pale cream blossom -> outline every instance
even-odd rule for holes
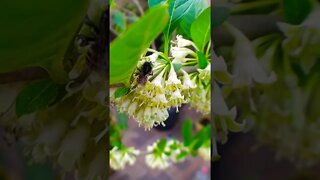
[[[115,170],[120,170],[124,169],[127,164],[129,165],[133,165],[136,160],[136,156],[140,154],[140,151],[132,147],[121,149],[120,149],[117,147],[113,147],[113,148],[109,153],[110,160],[109,163],[111,168]]]

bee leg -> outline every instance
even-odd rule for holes
[[[88,16],[89,15],[86,15],[84,21],[85,24],[92,28],[93,28],[93,29],[96,34],[100,34],[100,30],[99,29],[96,25]]]
[[[93,43],[96,41],[96,38],[90,37],[84,36],[86,35],[78,34],[76,38],[80,40],[80,46],[81,46],[83,47]]]

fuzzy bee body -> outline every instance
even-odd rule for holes
[[[151,62],[146,61],[141,67],[140,69],[138,68],[139,73],[138,71],[137,76],[138,74],[137,80],[137,84],[144,85],[145,85],[148,80],[149,75],[152,75],[153,74],[152,70],[152,66]]]
[[[79,34],[78,37],[81,41],[80,46],[90,46],[90,50],[88,51],[87,58],[87,62],[89,66],[90,67],[94,69],[107,70],[108,65],[107,60],[108,55],[109,57],[107,46],[108,41],[107,37],[108,15],[108,10],[105,10],[101,15],[100,20],[98,25],[97,25],[89,19],[88,15],[83,22],[93,30],[94,34],[93,36],[90,36]]]

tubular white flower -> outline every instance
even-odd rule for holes
[[[136,156],[140,154],[140,151],[132,147],[128,147],[130,148],[126,148],[125,151],[124,156],[123,154],[123,159],[122,161],[129,164],[129,165],[133,165],[136,160]]]
[[[187,48],[181,47],[171,47],[171,49],[170,49],[172,57],[176,58],[183,62],[185,60],[183,60],[187,55],[195,53],[193,51]]]
[[[138,104],[137,102],[132,102],[134,103],[131,103],[128,109],[128,113],[130,116],[134,116],[133,115],[137,108]]]
[[[202,86],[204,85],[199,84],[196,88],[192,90],[189,102],[190,102],[191,107],[194,107],[197,111],[202,113],[204,114],[208,114],[210,113],[211,97],[210,85],[206,87]]]
[[[145,161],[147,165],[153,169],[158,169],[162,170],[167,168],[168,167],[169,167],[168,159],[165,155],[161,154],[162,155],[148,154],[150,155],[146,155]]]
[[[205,82],[206,83],[208,83],[209,82],[211,77],[210,78],[211,74],[211,65],[209,62],[207,66],[205,69],[198,69],[199,74],[199,78]]]
[[[113,147],[113,149],[109,152],[110,162],[109,160],[110,166],[111,168],[115,170],[119,170],[124,168],[124,164],[121,160],[120,162],[121,156],[121,152],[117,150],[119,149],[117,147]]]
[[[162,124],[160,125],[165,126],[164,122],[169,116],[168,112],[166,108],[158,108],[154,107],[153,109],[152,107],[152,112],[154,115],[154,125],[158,125]]]
[[[178,88],[181,88],[182,86],[181,82],[177,77],[177,75],[175,71],[172,62],[171,64],[170,70],[169,74],[167,82],[166,80],[166,85],[168,85],[164,88],[168,91],[170,91],[166,93],[168,94],[172,94],[170,93]]]
[[[177,89],[177,90],[173,92],[169,101],[169,103],[171,106],[175,106],[177,108],[177,112],[179,111],[178,108],[179,107],[185,102],[184,98],[185,97],[181,95],[180,90]]]
[[[121,112],[125,112],[129,106],[130,104],[130,100],[129,99],[125,99],[120,103],[119,110]]]
[[[148,58],[151,63],[155,63],[159,55],[159,52],[154,52],[154,53],[148,56],[145,57]]]
[[[183,88],[186,89],[192,88],[192,89],[197,87],[195,83],[193,81],[192,82],[188,73],[182,69],[181,70],[183,73]]]
[[[152,100],[151,105],[152,105],[158,108],[164,107],[168,107],[168,103],[167,105],[168,102],[165,96],[165,94],[161,93],[163,94],[157,94]]]
[[[198,149],[198,153],[204,160],[209,161],[210,161],[211,157],[211,151],[210,146],[206,147],[208,146],[203,146]]]
[[[123,149],[119,149],[118,147],[113,147],[113,149],[109,152],[110,156],[110,161],[109,161],[111,169],[118,170],[125,169],[123,168],[127,165],[125,164],[133,165],[136,160],[136,156],[140,154],[140,151],[135,149],[132,147],[127,148]]]
[[[182,35],[178,35],[176,36],[177,42],[177,46],[180,47],[190,46],[190,45],[194,46],[194,43],[192,41],[185,39],[184,39]]]
[[[151,154],[146,155],[145,157],[145,161],[147,165],[148,166],[154,169],[158,169],[162,170],[167,168],[169,165],[168,160],[169,162],[169,157],[166,156],[164,152],[156,152],[154,151],[156,147],[158,142],[156,142],[146,148],[148,149],[146,150]]]
[[[162,88],[163,87],[162,83],[163,85],[163,76],[165,71],[165,67],[160,73],[160,74],[155,77],[152,81],[151,83],[156,87]]]

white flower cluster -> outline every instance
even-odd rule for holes
[[[191,107],[194,107],[197,111],[202,113],[206,115],[210,114],[211,106],[211,80],[210,82],[211,76],[211,65],[209,62],[205,69],[198,69],[199,73],[194,76],[193,79],[196,82],[197,86],[192,92],[191,94],[190,103]]]
[[[140,154],[140,151],[135,149],[132,147],[120,149],[117,147],[113,147],[109,154],[110,156],[109,164],[110,162],[110,167],[115,170],[122,170],[127,165],[125,164],[133,165],[136,160],[136,156]]]
[[[175,163],[180,162],[184,160],[186,156],[181,156],[185,151],[186,155],[188,152],[188,148],[184,147],[182,143],[177,140],[171,140],[167,141],[163,151],[161,151],[157,148],[159,141],[158,141],[147,147],[147,151],[149,154],[145,156],[145,161],[148,166],[154,169],[165,169],[170,166],[170,161],[175,162]]]
[[[172,57],[166,57],[163,53],[150,49],[149,52],[154,52],[151,55],[142,57],[138,63],[138,67],[141,68],[146,61],[151,63],[154,75],[146,76],[147,80],[145,84],[139,84],[137,79],[142,78],[138,69],[134,74],[131,87],[131,90],[128,94],[116,99],[116,103],[120,112],[124,112],[135,119],[140,125],[142,125],[149,130],[154,126],[161,125],[165,126],[164,122],[169,116],[167,109],[174,107],[178,110],[181,105],[188,102],[191,95],[191,91],[197,87],[195,80],[191,80],[190,75],[181,67],[186,63],[190,63],[190,61],[197,61],[195,52],[186,46],[194,46],[193,42],[185,39],[178,35],[176,41],[173,41],[170,49]],[[206,80],[210,79],[210,64],[207,69],[202,70],[198,73],[201,78]],[[181,65],[180,68],[175,68],[176,63],[177,64]],[[182,75],[179,79],[177,73],[181,73]],[[187,58],[188,55],[194,58]],[[209,108],[210,104],[207,108]]]
[[[169,168],[169,158],[165,153],[164,151],[156,151],[157,145],[158,142],[156,142],[151,145],[147,147],[147,152],[151,154],[149,154],[145,156],[145,161],[148,166],[154,169],[157,168],[162,170],[167,168],[168,166]]]
[[[211,146],[211,142],[210,140],[208,141],[201,146],[198,150],[198,153],[204,160],[209,161],[211,160],[211,149],[210,144]]]

